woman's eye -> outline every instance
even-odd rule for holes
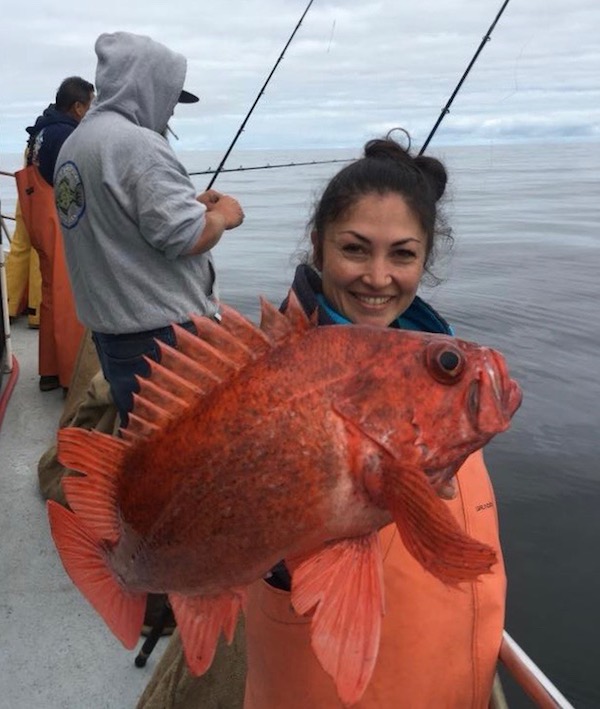
[[[362,255],[366,252],[363,246],[359,244],[348,244],[343,247],[343,252],[349,255]]]
[[[396,251],[392,255],[394,259],[404,261],[416,258],[416,254],[414,251],[407,249],[400,249]]]

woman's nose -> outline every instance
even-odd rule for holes
[[[371,287],[375,289],[380,289],[389,285],[392,280],[389,265],[385,259],[373,259],[369,261],[362,280]]]

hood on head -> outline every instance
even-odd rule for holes
[[[125,32],[100,34],[94,47],[98,58],[95,80],[97,95],[93,111],[110,110],[117,111],[140,126],[163,133],[182,92],[187,66],[185,57],[148,37]]]

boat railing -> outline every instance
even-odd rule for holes
[[[509,674],[512,678],[539,709],[575,709],[569,701],[558,689],[535,663],[505,630],[503,636],[499,658]],[[492,701],[492,707],[496,708]],[[503,705],[497,705],[498,709]]]
[[[8,306],[7,285],[7,280],[5,264],[4,240],[5,236],[9,244],[11,243],[11,237],[5,220],[15,219],[2,213],[2,202],[0,198],[0,305],[2,325],[1,333],[2,335],[2,346],[0,349],[0,367],[3,373],[10,373],[14,371],[15,361],[12,351],[10,337],[10,323]],[[6,176],[14,179],[14,173],[0,171],[0,176]],[[0,376],[0,386],[2,379]]]

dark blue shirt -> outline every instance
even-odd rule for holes
[[[33,164],[37,166],[43,178],[48,184],[53,185],[54,170],[59,151],[67,137],[71,134],[78,124],[76,120],[68,114],[58,111],[53,103],[36,119],[35,125],[25,128],[29,134],[27,149],[27,165]]]

